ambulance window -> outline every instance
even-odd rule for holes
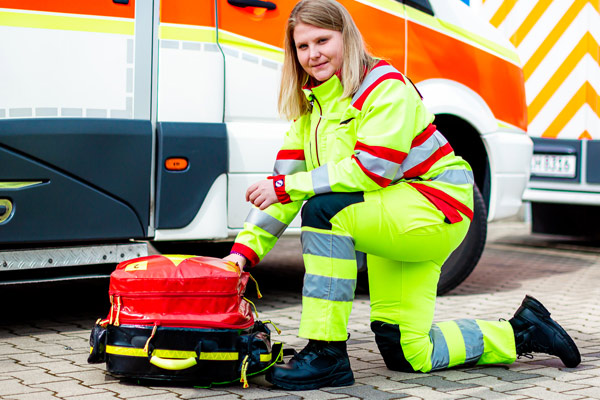
[[[429,0],[402,0],[402,2],[419,10],[431,15],[434,15],[433,10],[429,2]]]

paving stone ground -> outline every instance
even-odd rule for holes
[[[564,368],[559,359],[541,354],[532,359],[522,358],[510,366],[503,365],[452,369],[425,374],[409,374],[387,370],[377,350],[369,325],[369,300],[366,294],[357,294],[349,325],[351,337],[348,346],[356,383],[349,387],[296,392],[275,389],[260,376],[252,378],[248,390],[236,385],[206,389],[170,386],[143,386],[124,383],[107,374],[104,364],[87,364],[89,330],[97,317],[104,317],[108,309],[106,299],[107,282],[67,284],[44,287],[23,287],[2,291],[3,318],[0,322],[0,399],[70,399],[74,400],[117,399],[269,399],[273,400],[314,399],[536,399],[552,400],[600,399],[600,245],[592,243],[530,235],[526,223],[514,222],[491,223],[486,249],[476,270],[461,286],[437,300],[435,321],[459,318],[497,319],[510,317],[526,294],[531,294],[544,303],[558,322],[572,335],[582,353],[582,364],[574,369]],[[283,331],[276,339],[284,342],[286,346],[301,349],[306,341],[296,337],[301,309],[300,287],[302,278],[299,246],[293,241],[285,241],[256,272],[264,298],[256,301],[261,318],[274,320]]]

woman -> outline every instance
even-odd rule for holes
[[[461,320],[432,324],[440,267],[466,235],[473,213],[473,174],[468,164],[455,154],[447,141],[432,123],[435,117],[424,107],[419,93],[409,80],[387,62],[375,59],[367,53],[360,34],[346,9],[333,0],[303,0],[296,5],[289,18],[285,38],[285,55],[279,99],[279,112],[294,122],[277,157],[273,176],[251,185],[245,196],[254,206],[227,259],[252,267],[268,252],[302,206],[302,246],[306,270],[303,292],[303,306],[299,335],[310,340],[308,345],[287,364],[275,367],[267,378],[281,388],[303,390],[329,386],[351,385],[354,381],[346,348],[347,324],[353,301],[359,255],[366,252],[371,302],[371,327],[387,367],[393,370],[426,372],[465,364],[513,363],[518,355],[537,350],[558,355],[567,366],[574,367],[581,361],[577,347],[565,331],[549,317],[547,310],[535,299],[527,296],[511,321]]]

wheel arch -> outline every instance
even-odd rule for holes
[[[456,153],[465,159],[471,166],[473,170],[475,181],[483,196],[487,208],[490,204],[491,181],[490,159],[482,135],[488,132],[495,132],[498,128],[498,124],[490,108],[479,94],[466,86],[454,81],[443,79],[429,79],[418,83],[417,87],[423,96],[423,100],[428,109],[436,115],[434,123],[442,134],[446,137]]]

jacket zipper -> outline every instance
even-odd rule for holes
[[[321,106],[316,97],[316,96],[313,95],[313,99],[316,103],[318,105],[319,111],[319,119],[316,126],[315,131],[315,147],[317,162],[317,167],[321,165],[320,163],[318,151],[318,128],[322,119],[322,110]]]

